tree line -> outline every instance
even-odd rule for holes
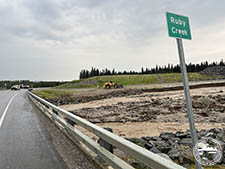
[[[91,70],[88,70],[84,69],[80,71],[79,77],[80,79],[84,79],[96,76],[115,75],[123,75],[142,74],[147,74],[166,73],[179,73],[181,72],[180,65],[178,64],[176,65],[170,64],[162,66],[160,66],[157,65],[153,68],[144,68],[142,67],[140,71],[125,71],[127,70],[121,71],[115,71],[115,69],[111,70],[110,70],[106,68],[102,70],[100,70],[97,68],[92,67]],[[199,64],[191,64],[193,63],[186,64],[187,70],[187,72],[199,72],[209,67],[218,66],[225,66],[225,62],[222,60],[219,62],[215,62],[209,63],[206,61]]]

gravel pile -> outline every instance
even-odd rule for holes
[[[209,67],[200,72],[199,73],[203,75],[214,76],[223,76],[225,79],[225,66],[215,66],[213,67]]]

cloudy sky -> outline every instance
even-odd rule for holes
[[[158,1],[148,0],[0,0],[0,80],[13,79],[48,80],[67,80],[78,79],[79,73],[81,69],[90,69],[92,66],[100,69],[107,68],[119,70],[135,70],[139,71],[142,67],[152,67],[156,65],[175,64],[179,63],[177,51],[176,40],[168,36],[165,12],[167,11],[188,16],[190,22],[192,33],[192,40],[183,40],[184,45],[186,62],[198,63],[202,61],[219,61],[225,58],[225,1],[199,0],[190,0],[186,1],[174,0],[162,0]]]

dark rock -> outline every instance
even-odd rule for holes
[[[185,138],[183,139],[179,142],[181,146],[182,145],[192,146],[192,139],[190,138]]]
[[[217,138],[220,140],[225,140],[225,134],[222,132],[217,134]]]
[[[223,159],[222,157],[221,163],[225,164],[225,156]]]
[[[170,146],[166,146],[162,147],[157,147],[161,152],[166,154],[173,148]]]
[[[138,143],[142,144],[140,145],[144,145],[148,142],[147,141],[141,138],[142,139],[138,139]]]
[[[178,144],[180,140],[179,138],[174,138],[167,141],[167,142],[171,145],[173,146],[178,145]]]
[[[170,133],[163,133],[159,135],[161,136],[149,137],[143,137],[140,139],[133,138],[127,139],[139,145],[141,145],[150,151],[154,153],[159,154],[163,153],[166,154],[173,160],[180,163],[183,166],[187,168],[194,164],[193,158],[192,145],[192,140],[190,130],[189,130],[185,132],[177,132],[176,134]],[[223,154],[225,154],[225,143],[223,142],[225,138],[225,129],[218,129],[214,128],[209,130],[210,131],[202,130],[197,133],[200,138],[203,137],[210,137],[215,138],[220,142],[221,146],[223,149]],[[223,158],[220,163],[221,165],[225,165],[225,158]]]
[[[141,137],[142,139],[148,142],[148,141],[152,140],[152,137]]]
[[[193,161],[192,160],[188,158],[183,155],[180,155],[178,159],[179,159],[180,164],[191,166],[189,165],[193,163]]]
[[[202,130],[198,132],[198,135],[200,138],[206,135],[207,135],[208,131],[204,130]]]
[[[161,133],[159,137],[160,137],[165,140],[167,140],[171,138],[174,138],[176,135],[172,133],[164,132],[166,133]]]
[[[181,138],[189,138],[191,136],[189,132],[178,132],[174,135],[176,135],[176,137]]]
[[[147,149],[149,150],[154,147],[152,146],[154,145],[147,143],[143,146]]]
[[[160,150],[155,147],[154,147],[150,149],[150,151],[157,154],[162,153]]]
[[[204,136],[206,137],[210,137],[215,139],[216,138],[216,134],[215,134],[211,132],[210,132],[206,135]]]
[[[159,150],[164,153],[168,153],[168,150],[169,152],[172,148],[169,143],[166,143],[168,142],[161,140],[163,141],[149,141],[149,144],[153,146],[151,147],[154,147],[158,149]]]
[[[153,147],[157,146],[155,144],[155,141],[149,141],[148,143],[152,145]]]
[[[177,143],[182,139],[179,138],[171,138],[170,140]]]
[[[152,140],[157,141],[162,141],[162,137],[161,139],[159,136],[156,136],[152,137]]]
[[[152,141],[153,144],[157,147],[168,147],[169,145],[170,144],[165,141]]]
[[[208,131],[216,134],[217,134],[221,132],[222,130],[217,128],[213,128]]]
[[[177,148],[175,148],[171,149],[168,153],[169,157],[173,159],[173,160],[178,159],[178,158],[180,155],[180,153]]]

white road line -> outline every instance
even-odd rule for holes
[[[0,120],[0,129],[2,127],[3,121],[7,112],[8,109],[10,105],[13,100],[19,93],[18,93],[14,95],[10,100],[4,111],[2,116]]]

